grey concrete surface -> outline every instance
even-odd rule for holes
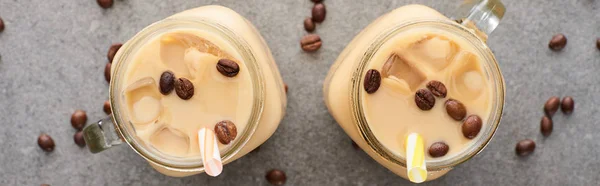
[[[328,10],[327,20],[316,29],[325,44],[318,53],[310,54],[300,51],[299,40],[304,33],[302,20],[310,14],[311,2],[307,0],[117,0],[112,9],[102,10],[94,0],[69,0],[35,1],[0,0],[0,16],[5,20],[6,28],[0,37],[0,185],[38,185],[45,182],[54,185],[266,185],[265,172],[273,167],[287,172],[287,185],[407,185],[411,184],[378,164],[364,153],[353,149],[350,140],[329,114],[322,100],[321,87],[328,68],[347,43],[363,28],[377,17],[399,6],[416,3],[428,5],[449,16],[460,1],[417,0],[325,0]],[[103,117],[102,104],[108,97],[107,86],[103,76],[107,48],[112,42],[124,42],[147,25],[180,11],[208,4],[219,4],[232,8],[253,22],[263,35],[272,50],[283,76],[290,88],[287,114],[276,132],[257,153],[250,154],[226,166],[223,174],[216,178],[200,175],[183,178],[173,178],[161,175],[150,167],[126,145],[93,155],[74,144],[72,138],[74,132],[69,123],[70,114],[76,109],[87,110],[90,121]],[[508,10],[499,28],[490,37],[489,43],[501,66],[507,85],[507,99],[502,123],[494,139],[482,153],[439,179],[422,185],[597,185],[600,178],[600,142],[599,112],[600,74],[600,52],[594,45],[600,29],[600,0],[504,0]],[[554,119],[555,125],[553,134],[546,139],[539,133],[539,122],[542,115],[541,107],[547,98],[554,95],[561,96],[572,95],[576,102],[576,111],[570,117],[559,113]],[[538,143],[534,154],[526,158],[515,157],[514,147],[517,140],[532,138]],[[552,35],[559,32],[566,33],[569,45],[561,52],[552,52],[546,46]],[[36,140],[41,131],[50,134],[58,145],[53,153],[46,153],[38,148]]]

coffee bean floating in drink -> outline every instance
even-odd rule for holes
[[[228,120],[225,120],[220,122],[215,125],[214,130],[219,141],[223,144],[228,144],[235,139],[237,135],[237,131],[236,127],[234,123]]]
[[[79,131],[74,134],[74,141],[78,146],[83,147],[86,145],[83,135],[83,132],[81,131]]]
[[[566,45],[567,43],[567,39],[565,35],[563,34],[557,34],[553,36],[549,43],[549,48],[556,51],[562,50]]]
[[[544,106],[544,111],[546,115],[546,116],[551,117],[555,114],[558,109],[560,105],[560,98],[554,96],[550,98],[546,101],[546,102]]]
[[[110,103],[107,99],[107,101],[105,101],[103,107],[103,111],[107,114],[111,114],[112,112],[111,105],[110,107]]]
[[[111,8],[113,4],[113,0],[97,0],[98,5],[103,8],[106,9],[110,8],[110,6]]]
[[[433,80],[429,82],[428,82],[426,86],[436,97],[445,98],[447,94],[447,90],[444,84],[439,81]]]
[[[107,56],[107,57],[109,61],[109,63],[112,63],[115,56],[118,51],[122,46],[122,44],[120,43],[116,43],[112,45],[111,46],[108,51]]]
[[[159,83],[159,87],[161,94],[166,95],[170,94],[171,93],[175,86],[175,75],[170,71],[166,71],[161,74],[161,75]]]
[[[105,67],[104,73],[105,79],[108,83],[110,83],[111,77],[111,63],[107,63]]]
[[[239,65],[235,62],[231,60],[227,59],[220,59],[218,62],[216,67],[219,72],[223,75],[227,77],[232,77],[236,76],[239,72],[240,70]]]
[[[427,110],[431,110],[435,104],[435,98],[433,94],[429,90],[425,89],[419,89],[415,94],[415,102],[418,107],[422,110],[426,111]]]
[[[286,181],[286,174],[282,171],[277,169],[273,169],[269,171],[268,171],[266,175],[266,177],[267,181],[273,185],[279,186],[284,184]]]
[[[476,137],[480,131],[482,127],[482,121],[480,117],[476,115],[469,115],[463,123],[462,128],[462,132],[465,138],[472,139]]]
[[[462,121],[466,116],[467,112],[465,106],[460,102],[456,100],[452,99],[448,99],[445,103],[445,108],[447,112],[450,117],[457,121]]]
[[[520,156],[525,156],[529,155],[534,152],[536,146],[534,141],[529,139],[527,139],[518,142],[515,149],[516,150],[516,154]]]
[[[82,130],[85,125],[87,121],[87,115],[85,111],[81,110],[77,110],[72,114],[71,119],[71,121],[72,127],[80,131],[81,130]]]
[[[175,88],[174,86],[177,95],[182,99],[185,100],[189,100],[194,94],[194,86],[192,83],[192,82],[185,78],[178,78],[175,82]]]
[[[547,137],[548,136],[552,133],[553,127],[553,123],[551,119],[547,116],[543,116],[540,123],[541,129],[541,133],[545,136]]]
[[[322,3],[317,3],[313,6],[312,13],[312,20],[317,23],[320,23],[324,21],[326,16],[326,8],[324,4]]]
[[[369,94],[375,93],[379,88],[381,83],[381,77],[380,72],[374,69],[369,69],[371,70],[368,70],[365,76],[364,83],[364,87],[365,91]]]
[[[321,48],[322,44],[322,42],[320,36],[316,34],[310,34],[303,37],[300,42],[301,46],[302,49],[306,52],[314,52]]]
[[[568,96],[563,98],[561,104],[561,108],[562,112],[568,115],[572,113],[574,109],[574,101],[572,97]]]
[[[431,156],[435,158],[437,157],[441,157],[447,154],[449,150],[449,146],[446,143],[442,142],[438,142],[434,143],[430,146],[428,151],[430,155]]]
[[[316,29],[316,25],[315,24],[311,18],[306,18],[304,21],[304,27],[307,32],[312,32]]]
[[[49,135],[45,134],[41,134],[38,138],[37,142],[38,142],[39,147],[43,150],[47,152],[50,152],[54,150],[55,144],[53,140]]]

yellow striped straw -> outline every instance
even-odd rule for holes
[[[424,143],[422,138],[419,134],[415,133],[410,133],[407,137],[405,145],[406,149],[407,156],[406,160],[407,166],[407,174],[410,181],[414,183],[420,183],[424,182],[427,178],[427,170],[425,162],[425,158]]]

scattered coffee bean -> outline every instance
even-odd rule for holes
[[[303,37],[300,42],[301,44],[301,48],[306,52],[314,52],[321,48],[322,44],[322,42],[320,36],[316,34],[310,34]]]
[[[465,106],[460,102],[456,100],[452,99],[448,99],[445,103],[445,106],[446,110],[450,117],[457,121],[462,121],[466,116],[467,112]]]
[[[315,24],[311,18],[306,18],[304,21],[304,27],[307,32],[312,32],[316,29],[316,25]]]
[[[235,139],[237,135],[237,131],[236,127],[234,123],[228,120],[225,120],[220,122],[215,125],[214,130],[216,134],[217,137],[222,144],[228,144]]]
[[[190,99],[194,94],[194,86],[192,83],[192,82],[185,78],[178,78],[174,85],[175,85],[175,89],[176,93],[181,99],[186,100]]]
[[[562,112],[568,115],[569,115],[573,112],[574,108],[574,101],[572,97],[568,96],[562,99],[561,108]]]
[[[106,102],[105,100],[103,107],[103,111],[107,114],[111,114],[112,112],[110,104],[111,103],[107,100]]]
[[[216,67],[219,72],[223,75],[227,77],[232,77],[236,76],[239,72],[240,69],[238,64],[235,62],[231,60],[227,59],[220,59],[217,64]]]
[[[109,83],[110,83],[111,75],[111,63],[107,63],[105,67],[104,76],[105,76],[105,80]]]
[[[0,32],[1,32],[5,29],[5,25],[2,18],[0,18]]]
[[[600,39],[599,37],[596,41],[596,46],[599,50],[600,48]],[[0,27],[0,32],[1,30],[1,25]]]
[[[45,134],[41,134],[38,138],[38,144],[41,149],[47,152],[50,152],[54,150],[55,144],[53,140],[49,135]]]
[[[520,141],[519,141],[516,146],[516,154],[520,156],[526,156],[534,152],[536,146],[534,141],[529,139],[524,140]]]
[[[170,94],[174,88],[175,84],[175,75],[170,71],[166,71],[161,74],[161,75],[159,83],[159,87],[161,94],[166,95]]]
[[[369,69],[371,70],[368,70],[365,76],[364,83],[364,87],[365,91],[369,94],[375,93],[379,88],[381,83],[381,77],[380,72],[374,69]]]
[[[86,143],[83,136],[83,132],[81,131],[79,131],[74,134],[74,141],[78,146],[83,147],[87,144]]]
[[[284,172],[280,170],[276,169],[271,169],[273,170],[268,171],[266,175],[266,177],[267,181],[273,185],[277,185],[278,186],[283,185],[286,181],[286,176]]]
[[[560,105],[560,98],[554,96],[550,98],[546,101],[546,102],[544,106],[544,111],[547,116],[551,118],[556,112],[558,109]]]
[[[71,121],[72,127],[80,131],[81,130],[82,130],[85,125],[87,121],[87,116],[85,111],[81,110],[77,110],[72,114],[71,119]]]
[[[319,3],[323,1],[324,0],[310,0],[315,3]]]
[[[480,131],[482,127],[482,121],[480,117],[476,115],[471,115],[467,117],[462,126],[462,132],[465,138],[472,139],[476,137]]]
[[[434,157],[441,157],[445,155],[446,155],[449,150],[449,146],[446,143],[442,142],[438,142],[434,143],[430,146],[428,151],[429,151],[430,156]]]
[[[561,50],[566,46],[567,42],[567,38],[562,34],[557,34],[553,36],[549,43],[549,48],[556,51]]]
[[[553,127],[553,122],[549,117],[545,116],[543,117],[542,117],[540,125],[541,127],[541,132],[544,136],[548,136],[552,133]]]
[[[417,106],[422,110],[428,110],[432,109],[435,104],[435,98],[431,92],[432,91],[430,91],[426,89],[420,89],[416,92],[415,97],[415,101]]]
[[[286,84],[284,84],[285,93],[287,94],[288,92],[288,85]]]
[[[118,51],[122,46],[122,44],[120,43],[116,43],[112,45],[111,46],[108,51],[107,56],[107,57],[109,61],[109,63],[112,63],[115,56]]]
[[[355,150],[359,150],[360,148],[352,139],[352,145]]]
[[[113,4],[113,0],[97,0],[98,5],[103,8],[106,9],[110,8],[110,6],[111,8]]]
[[[326,8],[324,4],[322,3],[317,3],[313,6],[312,13],[312,20],[317,23],[320,23],[324,21],[326,16]]]
[[[444,84],[438,81],[434,80],[433,80],[429,82],[428,82],[426,86],[434,95],[441,98],[445,98],[447,94],[447,90]]]

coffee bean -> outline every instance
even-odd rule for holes
[[[228,120],[225,120],[220,122],[215,125],[214,130],[216,134],[217,137],[222,144],[228,144],[235,139],[237,135],[237,131],[236,127],[234,123]]]
[[[4,19],[0,18],[0,32],[1,32],[5,29],[5,25],[3,20]]]
[[[50,152],[54,150],[55,144],[53,140],[49,135],[45,134],[41,134],[38,138],[38,144],[41,149],[47,152]]]
[[[188,79],[184,78],[180,78],[175,81],[175,89],[176,93],[181,99],[186,100],[190,99],[194,94],[194,85]]]
[[[600,48],[600,39],[599,37],[596,41],[596,46],[599,50]],[[2,27],[2,26],[0,26],[0,32]],[[0,25],[3,24],[1,23],[0,23]],[[0,21],[1,22],[1,19]]]
[[[447,90],[444,84],[438,81],[434,80],[433,80],[429,82],[428,82],[426,86],[434,95],[441,98],[445,98],[447,94]]]
[[[520,141],[519,141],[516,146],[516,154],[520,156],[526,156],[534,152],[536,146],[534,141],[529,139],[524,140]]]
[[[112,7],[113,4],[113,0],[97,0],[98,5],[103,8],[106,9]]]
[[[71,119],[71,121],[72,127],[80,131],[81,130],[83,129],[87,121],[87,116],[85,111],[81,110],[77,110],[72,114]]]
[[[561,104],[561,108],[562,112],[568,115],[569,115],[573,112],[574,108],[574,101],[572,97],[568,96],[563,98]]]
[[[558,109],[560,105],[560,98],[554,96],[550,98],[546,101],[546,102],[544,106],[544,111],[546,115],[547,116],[551,118],[556,112]]]
[[[326,8],[324,4],[322,3],[317,3],[313,6],[312,13],[312,20],[317,23],[320,23],[324,21],[326,16]]]
[[[86,143],[83,136],[83,132],[81,131],[79,131],[74,134],[74,141],[78,146],[83,147],[87,144]]]
[[[553,122],[549,117],[545,116],[543,117],[542,117],[540,125],[541,127],[541,132],[544,136],[548,136],[552,133],[553,127]]]
[[[465,138],[472,139],[476,137],[480,131],[482,127],[482,121],[480,117],[476,115],[469,115],[463,123],[462,128],[462,132]]]
[[[216,67],[219,72],[223,75],[227,77],[233,77],[237,75],[238,74],[240,70],[239,65],[235,62],[231,60],[227,59],[220,59],[217,64]]]
[[[315,30],[316,26],[312,19],[310,18],[306,18],[304,21],[304,27],[307,32],[313,32]]]
[[[324,0],[310,0],[315,3],[319,3],[323,1]]]
[[[122,46],[122,44],[120,43],[116,43],[112,45],[111,46],[108,51],[107,56],[107,57],[109,61],[109,63],[112,63],[115,56],[118,51]]]
[[[108,83],[110,83],[111,75],[111,63],[107,63],[105,67],[104,73],[105,79]]]
[[[322,42],[320,36],[316,34],[310,34],[303,37],[300,42],[301,44],[301,48],[306,52],[314,52],[321,48],[322,44]]]
[[[435,98],[431,92],[432,91],[430,91],[426,89],[420,89],[416,92],[415,97],[415,101],[417,106],[422,110],[428,110],[432,109],[435,104]]]
[[[175,75],[170,71],[166,71],[161,74],[161,75],[159,83],[159,87],[161,94],[166,95],[170,94],[174,88],[175,84]]]
[[[280,170],[276,169],[271,169],[273,170],[268,171],[266,175],[266,177],[267,181],[273,185],[278,185],[276,186],[283,185],[286,181],[286,176],[284,172]]]
[[[112,111],[111,110],[110,101],[106,100],[108,101],[105,101],[103,107],[103,111],[107,114],[111,114]]]
[[[567,38],[562,34],[557,34],[553,36],[549,43],[549,48],[556,51],[561,50],[566,46],[567,42]]]
[[[465,106],[460,102],[456,100],[452,99],[448,99],[445,103],[445,106],[446,110],[450,117],[457,121],[462,121],[466,116],[467,112]]]
[[[288,85],[286,84],[284,84],[285,93],[287,94],[288,92]]]
[[[365,76],[364,83],[364,87],[365,91],[369,94],[375,93],[379,88],[381,83],[381,77],[380,72],[374,69],[369,69],[371,70],[368,70]]]
[[[441,157],[445,155],[446,155],[449,150],[449,146],[446,143],[442,142],[438,142],[434,143],[430,146],[428,151],[429,151],[430,156],[434,157]]]

